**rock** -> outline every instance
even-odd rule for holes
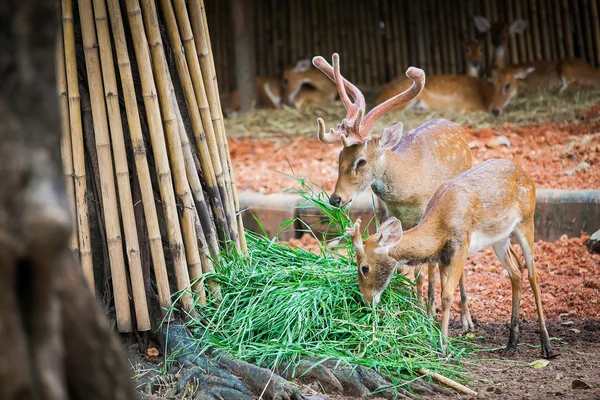
[[[571,176],[575,175],[576,171],[574,169],[571,169],[563,171],[563,174],[566,175]]]
[[[504,146],[510,147],[511,146],[511,142],[510,141],[506,136],[502,135],[501,134],[496,140],[499,145]]]
[[[576,379],[572,381],[572,385],[571,385],[573,389],[591,389],[591,386],[587,383],[582,380],[578,379]]]
[[[583,161],[579,163],[576,168],[577,171],[581,172],[585,171],[589,169],[590,165],[588,162],[584,161]]]
[[[468,143],[468,147],[472,149],[475,148],[479,148],[483,147],[483,145],[480,141],[476,140],[474,140]]]
[[[574,322],[570,320],[564,322],[562,322],[561,325],[565,326],[569,326],[574,325]]]

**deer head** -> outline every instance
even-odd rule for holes
[[[402,123],[398,123],[385,129],[382,135],[372,135],[371,131],[379,118],[393,109],[414,99],[423,89],[425,82],[425,75],[423,70],[413,67],[408,68],[406,75],[414,82],[410,88],[376,107],[365,115],[366,104],[364,96],[357,87],[343,77],[340,71],[339,56],[336,52],[333,56],[333,67],[321,56],[313,57],[313,64],[335,83],[339,94],[347,112],[346,116],[336,129],[332,128],[327,132],[322,118],[318,118],[318,131],[317,136],[322,143],[329,144],[342,142],[343,148],[339,157],[339,171],[335,190],[330,199],[331,204],[336,206],[345,205],[358,193],[374,182],[381,174],[385,164],[385,153],[393,148],[400,141],[402,133]]]
[[[376,305],[380,300],[381,295],[393,277],[398,261],[393,258],[388,254],[389,249],[397,245],[401,240],[403,233],[402,226],[399,220],[394,217],[386,219],[379,228],[376,234],[370,236],[363,242],[362,236],[360,232],[360,226],[361,220],[357,219],[352,229],[348,229],[347,233],[351,238],[356,255],[357,268],[359,287],[366,303]]]
[[[467,75],[477,77],[479,77],[485,60],[485,54],[483,42],[477,39],[475,39],[465,45],[464,50],[465,57],[465,61],[467,68]]]
[[[480,34],[484,34],[490,31],[492,44],[494,48],[494,55],[493,68],[504,68],[506,65],[506,56],[505,49],[510,35],[517,34],[521,34],[527,27],[527,21],[520,19],[514,20],[510,25],[503,22],[498,22],[490,23],[484,16],[474,16],[475,27]]]
[[[282,102],[291,107],[298,105],[315,103],[321,103],[330,96],[329,100],[333,101],[335,97],[330,95],[334,88],[334,84],[320,73],[311,63],[310,59],[300,59],[294,65],[284,69],[281,82],[282,94]],[[312,101],[313,97],[316,101]]]
[[[535,67],[513,67],[509,68],[505,68],[495,72],[493,80],[493,95],[489,107],[489,109],[494,116],[500,116],[513,98],[517,95],[519,80],[525,79],[528,75],[534,71]]]

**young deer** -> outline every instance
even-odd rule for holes
[[[523,79],[523,82],[528,89],[534,90],[560,88],[561,91],[570,88],[600,88],[600,72],[582,59],[566,59],[564,60],[544,60],[510,66],[513,68],[534,68],[533,72]],[[484,16],[474,16],[475,27],[482,35],[490,31],[494,54],[492,64],[492,72],[502,70],[509,65],[506,49],[509,37],[514,34],[520,34],[527,28],[527,21],[520,19],[515,20],[509,25],[498,23],[491,24]]]
[[[534,71],[534,67],[524,67],[522,68],[506,68],[497,72],[492,83],[480,78],[464,75],[438,75],[429,77],[427,86],[419,97],[399,108],[409,108],[434,109],[456,111],[489,111],[496,116],[500,116],[517,93],[519,81]],[[387,101],[408,88],[411,84],[410,80],[400,76],[392,81],[383,88],[377,100],[377,105]]]
[[[474,39],[466,44],[464,48],[465,63],[467,68],[466,75],[474,77],[480,77],[482,73],[482,68],[484,64],[485,59],[485,55],[483,43],[477,39]]]
[[[384,129],[381,135],[372,135],[372,130],[377,120],[389,111],[410,101],[420,93],[425,83],[425,76],[422,70],[411,67],[406,72],[412,83],[410,87],[367,113],[364,95],[340,74],[339,54],[333,54],[333,68],[322,56],[315,57],[312,62],[336,84],[340,97],[347,110],[346,118],[336,128],[326,132],[324,121],[318,117],[318,139],[325,144],[343,143],[339,157],[338,178],[330,201],[333,206],[345,206],[360,192],[370,186],[375,194],[384,202],[389,213],[402,220],[405,225],[411,227],[419,222],[429,198],[441,182],[455,177],[472,167],[472,160],[463,129],[454,123],[441,119],[434,120],[403,134],[403,126],[401,122]],[[460,282],[464,311],[462,315],[463,326],[466,330],[473,327],[468,308],[463,278]],[[435,265],[429,264],[428,309],[432,314]],[[415,269],[417,293],[422,294],[423,280],[422,266]],[[353,100],[348,97],[348,90]]]
[[[357,257],[359,288],[366,302],[377,304],[382,293],[391,280],[397,262],[415,264],[435,262],[439,264],[442,291],[442,309],[441,328],[443,335],[443,348],[448,334],[449,314],[455,289],[463,272],[466,257],[492,245],[498,258],[510,275],[512,287],[512,314],[509,340],[505,351],[512,354],[517,348],[519,329],[519,311],[521,298],[522,264],[511,247],[510,240],[513,234],[522,248],[530,282],[535,298],[539,321],[542,357],[551,357],[551,349],[545,323],[538,277],[534,262],[534,234],[535,186],[528,173],[508,160],[492,159],[440,185],[429,201],[421,221],[416,227],[403,232],[401,222],[392,217],[383,223],[376,234],[363,241],[360,231],[360,219],[348,233],[352,238]]]

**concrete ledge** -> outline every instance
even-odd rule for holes
[[[537,201],[535,219],[536,230],[535,235],[536,240],[554,241],[565,233],[568,237],[578,237],[582,231],[591,234],[600,228],[600,190],[566,190],[538,189],[536,197]],[[255,215],[271,238],[278,233],[281,240],[288,240],[295,237],[300,237],[306,228],[304,224],[310,225],[314,232],[320,234],[327,234],[327,224],[323,222],[323,214],[317,209],[312,207],[298,196],[290,194],[276,194],[264,195],[257,193],[245,192],[240,194],[240,207],[246,228],[256,232],[262,232],[254,217]],[[366,223],[374,216],[373,205],[380,218],[385,216],[385,209],[382,202],[374,195],[368,192],[363,192],[354,199],[350,211],[350,215],[353,220],[359,217]],[[298,217],[302,222],[297,221],[289,226],[281,226],[284,222],[292,220]]]

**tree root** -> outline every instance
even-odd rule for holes
[[[219,399],[248,400],[257,398],[277,400],[300,400],[304,398],[296,386],[288,381],[294,381],[306,384],[317,382],[329,393],[360,397],[371,395],[388,399],[416,399],[417,395],[426,396],[438,393],[452,396],[454,392],[434,383],[430,383],[421,378],[406,383],[406,387],[394,387],[390,378],[366,367],[352,365],[334,360],[320,360],[312,358],[306,358],[297,363],[282,363],[275,372],[234,358],[224,350],[212,348],[201,353],[201,345],[192,339],[186,328],[180,325],[172,324],[163,330],[167,341],[166,345],[167,353],[175,357],[177,361],[187,368],[176,386],[174,395],[186,394],[187,398],[215,400]]]

